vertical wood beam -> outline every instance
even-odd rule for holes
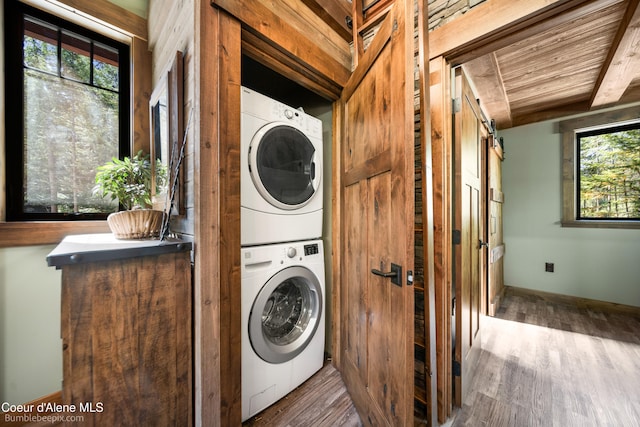
[[[342,207],[344,203],[341,192],[343,176],[342,154],[344,135],[344,123],[345,105],[341,99],[333,103],[332,117],[333,135],[332,160],[332,261],[333,268],[332,275],[332,334],[332,352],[333,362],[338,370],[342,370],[342,361],[341,334],[342,330],[341,317],[342,310],[341,308],[342,292],[346,292],[342,285],[342,278],[341,274],[343,261],[341,256],[342,240]]]
[[[452,409],[451,352],[451,290],[452,280],[451,276],[452,266],[451,250],[452,228],[451,224],[452,218],[451,204],[452,200],[451,185],[452,163],[451,152],[452,146],[451,97],[450,66],[442,56],[430,61],[429,68],[431,127],[431,140],[433,168],[433,193],[434,215],[433,221],[434,241],[434,263],[436,339],[437,391],[438,423],[444,423],[450,417]]]
[[[424,376],[430,381],[426,385],[426,396],[430,425],[437,426],[437,376],[436,340],[435,279],[434,236],[433,158],[431,127],[429,72],[429,53],[427,0],[418,0],[418,62],[419,80],[418,84],[420,115],[420,140],[422,164],[422,193],[423,207],[422,212],[425,306],[425,321],[426,365],[428,369]]]
[[[132,79],[132,93],[131,106],[133,113],[131,127],[132,142],[131,140],[132,155],[141,150],[146,153],[150,153],[150,134],[149,125],[150,121],[149,112],[149,102],[152,90],[151,84],[152,78],[152,57],[151,53],[148,49],[147,41],[136,37],[132,37],[131,51],[130,55],[132,59],[133,68]]]
[[[241,252],[240,225],[240,131],[241,43],[241,26],[239,21],[220,10],[221,41],[217,54],[219,62],[219,105],[218,128],[219,184],[220,228],[218,256],[220,260],[221,278],[220,286],[221,318],[221,381],[222,385],[221,408],[221,425],[235,425],[241,421],[241,332],[242,328],[241,311],[241,275],[240,256]],[[209,173],[215,174],[216,170],[210,170]],[[209,95],[201,92],[201,97]],[[202,211],[203,216],[209,214]]]
[[[195,74],[196,94],[194,123],[199,124],[195,128],[194,184],[195,188],[195,335],[196,425],[203,426],[240,425],[241,413],[240,296],[240,175],[239,171],[241,30],[240,23],[225,12],[211,6],[208,0],[195,0]]]
[[[407,269],[415,272],[415,120],[414,94],[415,76],[415,38],[414,33],[415,23],[414,0],[394,1],[388,15],[394,14],[393,9],[400,11],[397,21],[399,31],[403,31],[405,35],[391,38],[392,50],[397,48],[403,51],[403,64],[392,64],[391,78],[395,80],[401,76],[404,80],[404,96],[401,98],[404,110],[404,122],[403,141],[406,141],[402,150],[398,150],[400,162],[405,171],[404,184],[405,199],[404,216],[405,224],[410,224],[405,231],[405,236],[399,240],[406,242],[405,249],[403,256],[407,263]],[[405,349],[397,354],[404,357],[405,363],[404,384],[399,384],[403,389],[401,395],[406,401],[404,408],[404,426],[414,426],[414,410],[415,390],[411,385],[415,380],[415,293],[411,288],[403,297],[406,309],[405,320],[406,337],[405,342]],[[396,207],[398,212],[393,214],[401,218],[402,207]],[[395,78],[393,73],[396,66],[398,70]],[[398,39],[403,41],[398,44]]]
[[[362,0],[352,0],[352,37],[353,41],[352,64],[352,69],[356,69],[359,62],[360,57],[364,54],[363,39],[360,33],[360,29],[363,23]]]

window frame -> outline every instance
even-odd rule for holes
[[[118,150],[120,158],[130,155],[131,139],[131,62],[130,47],[126,44],[44,11],[19,2],[5,3],[5,97],[12,102],[13,108],[5,110],[5,123],[21,123],[20,126],[5,126],[5,141],[20,141],[19,145],[5,142],[6,183],[19,183],[6,186],[4,197],[6,222],[29,221],[41,221],[50,222],[69,221],[74,222],[92,220],[105,220],[109,213],[93,214],[55,213],[32,213],[24,212],[24,197],[23,192],[24,178],[24,88],[23,44],[24,24],[23,14],[34,18],[116,49],[119,53],[119,70],[126,71],[120,73],[119,86],[119,145]]]
[[[599,228],[640,229],[640,220],[634,219],[579,219],[578,208],[579,189],[578,184],[578,147],[577,134],[600,128],[612,129],[632,123],[640,121],[640,106],[633,106],[563,121],[559,122],[559,130],[562,135],[562,149],[563,153],[562,174],[562,214],[561,227]]]

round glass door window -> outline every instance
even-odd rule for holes
[[[319,281],[311,271],[303,267],[288,267],[275,275],[265,284],[255,299],[249,319],[249,337],[255,352],[264,360],[271,363],[282,363],[292,359],[304,350],[313,337],[320,320],[322,308],[322,295]]]
[[[282,209],[290,210],[300,208],[309,202],[315,193],[320,183],[321,169],[314,145],[300,130],[284,124],[272,123],[260,129],[253,138],[249,148],[249,166],[253,182],[260,194],[272,205]]]

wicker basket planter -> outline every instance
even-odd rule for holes
[[[108,224],[112,232],[117,239],[129,240],[138,239],[147,239],[159,237],[161,227],[163,218],[163,212],[159,210],[143,209],[122,211],[110,214],[107,219]]]

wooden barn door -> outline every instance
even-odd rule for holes
[[[413,269],[414,192],[413,89],[411,56],[411,42],[406,33],[407,14],[402,1],[397,1],[384,20],[380,29],[367,51],[359,58],[358,65],[344,90],[340,104],[343,125],[339,163],[341,208],[338,214],[342,237],[339,256],[341,264],[340,337],[340,367],[344,380],[365,425],[383,426],[388,425],[399,426],[413,424],[413,288],[408,282],[408,271]],[[393,272],[394,277],[384,277],[380,274]]]
[[[502,207],[504,202],[504,195],[502,191],[502,171],[503,149],[501,145],[492,136],[487,139],[488,192],[489,192],[487,212],[489,216],[488,221],[489,263],[489,267],[487,291],[487,315],[494,316],[500,304],[500,300],[504,287],[504,273],[503,258],[505,251],[505,247],[503,239]]]
[[[454,398],[456,406],[462,406],[473,376],[481,346],[480,330],[486,280],[486,270],[485,207],[483,181],[485,174],[483,158],[484,154],[483,138],[488,134],[482,122],[482,117],[479,106],[462,69],[458,68],[456,72],[455,85],[456,89],[454,127],[454,258],[455,326],[454,375]]]

